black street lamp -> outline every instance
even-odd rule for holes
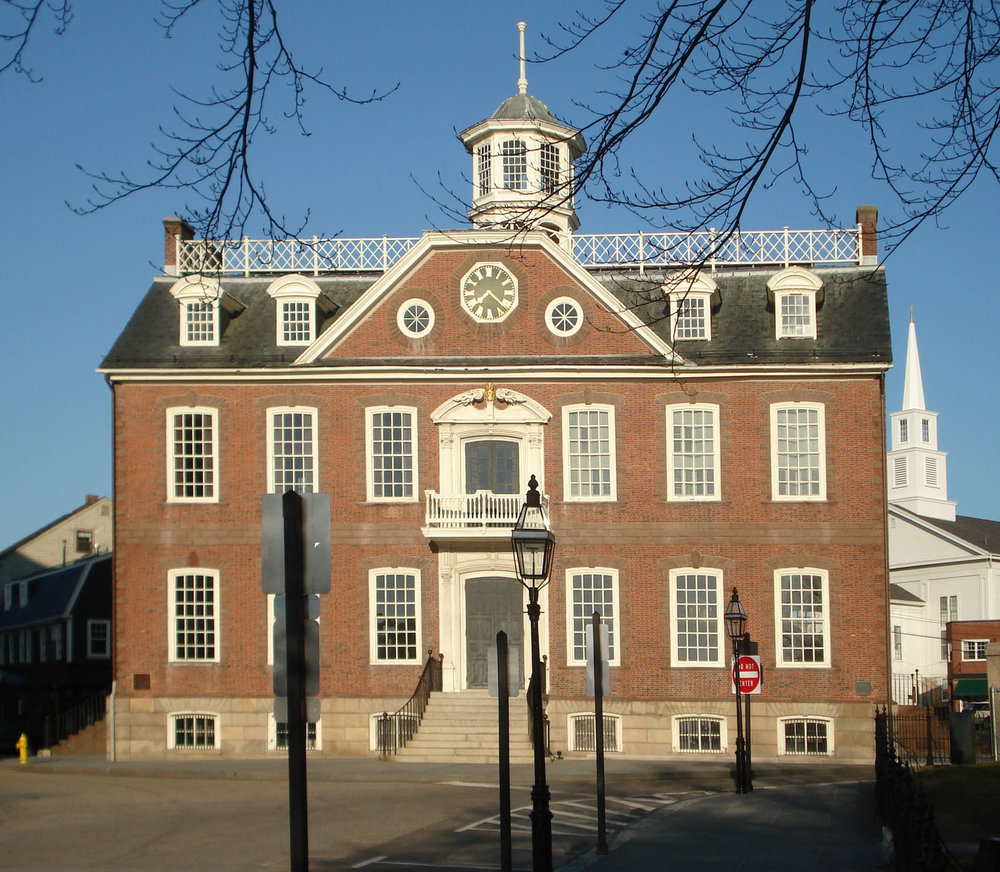
[[[737,794],[744,794],[748,792],[747,781],[746,747],[743,729],[739,664],[740,646],[746,631],[747,615],[743,605],[739,600],[737,589],[734,587],[724,615],[727,634],[732,641],[734,662],[733,679],[735,684],[737,725],[735,785]]]
[[[538,629],[540,610],[538,599],[539,590],[547,584],[555,545],[555,537],[541,508],[541,499],[536,478],[531,475],[525,500],[511,534],[512,549],[518,578],[528,592],[529,598],[527,609],[529,620],[532,664],[529,699],[531,710],[534,765],[534,780],[531,811],[533,868],[536,872],[552,872],[552,841],[551,826],[552,814],[549,807],[550,793],[545,776],[545,756],[541,685],[542,677]]]

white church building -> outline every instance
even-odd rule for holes
[[[949,680],[949,662],[953,653],[949,648],[948,623],[1000,620],[1000,522],[963,516],[956,513],[956,502],[947,498],[947,454],[938,447],[937,413],[926,409],[915,326],[911,312],[909,327],[901,410],[890,414],[891,435],[887,469],[889,510],[890,617],[893,699],[897,704],[934,705],[980,698],[976,682]],[[983,645],[963,645],[961,655],[978,656]]]

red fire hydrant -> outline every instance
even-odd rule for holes
[[[27,764],[28,760],[29,752],[28,738],[26,734],[22,732],[15,746],[19,752],[20,764]]]

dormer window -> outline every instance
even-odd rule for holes
[[[268,292],[276,302],[276,344],[280,346],[302,346],[310,344],[317,337],[317,303],[321,295],[320,288],[312,280],[300,275],[288,275],[277,280],[268,287]]]
[[[769,295],[773,300],[775,315],[775,334],[777,339],[792,338],[802,338],[815,339],[817,335],[817,308],[822,299],[821,293],[822,282],[817,275],[799,267],[791,267],[779,273],[770,279],[767,286]]]
[[[501,149],[503,176],[503,188],[511,190],[527,190],[528,186],[527,169],[527,156],[525,143],[519,140],[504,140],[501,145]]]
[[[673,278],[664,285],[663,289],[668,298],[668,309],[671,321],[671,337],[674,341],[711,339],[711,316],[713,297],[717,292],[717,288],[713,280],[704,276],[685,274]]]
[[[179,344],[183,346],[215,346],[219,344],[220,328],[219,310],[222,294],[221,287],[216,279],[193,275],[180,280],[171,289],[172,296],[177,299],[180,307]]]

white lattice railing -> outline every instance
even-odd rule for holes
[[[440,529],[464,529],[513,528],[525,498],[519,494],[496,494],[484,491],[469,494],[447,495],[428,490],[425,494],[425,526]],[[543,505],[547,506],[547,496],[543,495]]]
[[[861,264],[860,227],[846,229],[753,231],[724,236],[712,232],[680,233],[584,234],[572,238],[574,256],[583,266],[593,269],[624,267],[643,269],[703,264],[713,269],[740,266]],[[383,272],[414,246],[419,237],[379,237],[296,240],[178,240],[178,270],[180,274],[207,272],[244,275],[278,273]]]

